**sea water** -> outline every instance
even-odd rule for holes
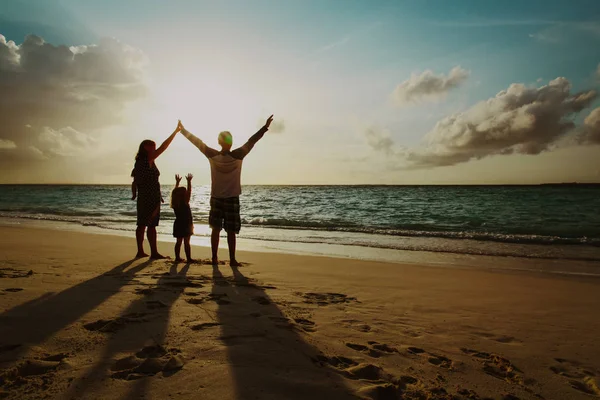
[[[280,249],[301,243],[306,250],[329,244],[339,247],[338,253],[358,254],[376,249],[533,258],[543,259],[600,261],[600,185],[540,185],[536,186],[244,186],[240,199],[242,222],[241,238],[264,244],[278,243]],[[0,185],[0,217],[7,219],[27,219],[55,221],[109,231],[134,234],[136,219],[136,207],[129,185]],[[195,224],[196,238],[208,238],[211,232],[207,225],[210,191],[209,186],[196,186],[193,191],[191,206]],[[161,208],[161,221],[157,231],[164,235],[171,235],[174,215],[169,206],[170,187],[163,186],[162,192],[165,202]]]

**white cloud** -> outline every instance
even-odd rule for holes
[[[583,126],[578,136],[578,141],[583,144],[600,144],[600,106],[590,112],[590,114],[585,118]]]
[[[413,165],[419,167],[428,167],[452,165],[493,155],[512,154],[538,154],[548,150],[566,135],[575,131],[574,117],[585,108],[590,106],[597,96],[596,92],[592,90],[571,94],[571,85],[566,78],[557,78],[544,87],[528,87],[522,84],[514,84],[494,97],[479,103],[464,112],[458,113],[442,119],[426,137],[427,143],[424,148],[411,151],[407,154],[407,160]]]
[[[0,140],[13,142],[17,150],[1,160],[6,163],[27,162],[27,159],[44,159],[74,155],[91,144],[93,135],[104,128],[119,123],[122,119],[122,110],[127,103],[145,96],[144,70],[146,59],[143,53],[115,39],[104,39],[97,45],[70,47],[53,45],[34,35],[27,36],[22,44],[17,45],[0,34]]]
[[[17,147],[15,143],[13,141],[0,139],[0,150],[11,150],[16,148]]]
[[[519,154],[538,154],[560,146],[579,144],[600,144],[600,107],[594,110],[588,115],[580,126],[575,125],[575,117],[594,102],[598,94],[593,90],[571,93],[571,84],[567,79],[559,77],[540,87],[534,87],[521,84],[512,84],[494,97],[478,103],[463,112],[456,113],[440,120],[425,137],[425,143],[421,148],[409,149],[397,146],[388,131],[370,128],[363,132],[370,147],[388,156],[394,156],[396,162],[404,161],[404,168],[424,168],[442,166],[448,166],[496,155]]]
[[[468,71],[456,65],[447,75],[442,74],[436,75],[430,70],[426,70],[419,74],[412,74],[410,78],[406,80],[397,86],[392,94],[394,99],[398,105],[403,105],[428,101],[433,102],[443,99],[449,91],[458,87],[466,81],[470,74]]]
[[[44,127],[39,136],[39,142],[43,144],[45,149],[50,153],[61,156],[74,156],[89,148],[94,142],[93,138],[76,130],[71,127],[62,128],[58,130],[53,129],[48,127]]]

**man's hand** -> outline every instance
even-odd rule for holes
[[[267,120],[264,126],[268,129],[273,120],[273,115],[271,115]]]
[[[190,173],[189,172],[186,176],[186,179],[188,183],[192,181],[193,177],[194,176]]]
[[[134,196],[133,194],[131,200],[135,200],[137,196],[135,193]]]
[[[181,180],[182,179],[180,175],[176,174],[175,177],[176,182],[176,186],[178,186]]]

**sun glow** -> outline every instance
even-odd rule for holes
[[[250,96],[248,92],[234,83],[217,77],[213,76],[207,79],[179,77],[176,82],[171,82],[162,92],[160,102],[164,104],[164,113],[174,119],[180,119],[188,130],[201,138],[209,145],[216,146],[219,132],[226,130],[231,132],[234,138],[234,145],[243,143],[258,128],[257,124],[261,117],[257,99]]]

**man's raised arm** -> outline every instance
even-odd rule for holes
[[[231,153],[235,158],[238,152],[241,159],[246,156],[254,146],[264,135],[268,130],[271,123],[273,119],[273,114],[267,120],[265,124],[262,128],[249,138],[247,142],[243,146]]]
[[[208,146],[200,139],[191,133],[181,125],[181,133],[193,144],[208,158],[213,157],[219,153],[217,150],[213,149]]]

